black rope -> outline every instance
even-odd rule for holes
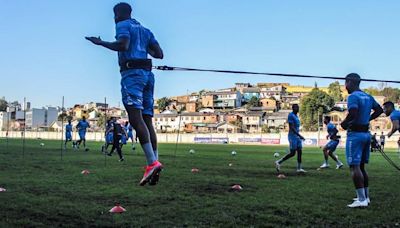
[[[309,78],[328,79],[341,80],[345,80],[345,78],[343,77],[328,76],[308,75],[295,74],[277,73],[255,72],[245,71],[223,70],[207,69],[187,68],[183,67],[161,66],[154,66],[153,68],[157,70],[168,71],[190,71],[203,72],[222,73],[237,74],[258,75],[274,76],[283,77]],[[362,79],[362,81],[371,82],[397,83],[400,84],[400,81],[390,80],[368,79]]]
[[[391,165],[396,169],[399,171],[400,171],[400,167],[385,153],[380,145],[377,145],[377,148],[378,150],[387,161],[390,165]]]

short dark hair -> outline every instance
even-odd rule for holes
[[[130,15],[132,11],[132,7],[127,3],[123,2],[116,4],[113,9],[114,13],[116,14],[117,12],[122,14],[125,15]]]
[[[390,101],[388,101],[384,103],[383,106],[385,107],[389,107],[394,108],[394,103]]]
[[[297,104],[293,104],[292,107],[292,109],[297,106],[298,107],[300,106]]]
[[[345,77],[346,82],[347,81],[350,81],[359,85],[361,81],[361,77],[356,73],[351,73],[349,74]]]
[[[328,115],[324,117],[326,120],[331,121],[331,116],[328,116]]]

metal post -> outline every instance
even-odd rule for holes
[[[25,142],[26,126],[26,99],[24,96],[24,121],[23,136],[23,157],[24,159],[25,149]]]
[[[104,101],[104,128],[105,126],[104,131],[106,131],[107,127],[107,100],[105,96]],[[104,155],[104,164],[106,167],[107,159],[106,151],[103,151]],[[107,143],[106,136],[105,134],[105,139],[104,148],[105,148]]]
[[[63,160],[63,148],[64,150],[63,145],[65,148],[64,140],[63,142],[64,137],[63,139],[64,127],[64,95],[62,98],[62,106],[61,111],[62,111],[61,113],[62,121],[61,121],[62,123],[61,138],[60,156],[61,160]]]

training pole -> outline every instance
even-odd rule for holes
[[[104,101],[104,132],[106,131],[107,127],[107,100],[105,96]],[[104,147],[104,152],[103,150],[104,156],[104,165],[106,168],[107,160],[107,155],[105,150],[106,148],[107,142],[107,138],[105,134],[104,139],[105,140]]]
[[[174,153],[174,165],[175,163],[176,157],[178,146],[178,144],[180,133],[181,117],[181,113],[179,112],[178,112],[178,119],[179,117],[178,125],[178,129],[176,141]]]
[[[66,147],[64,143],[64,137],[63,139],[64,130],[64,112],[65,114],[64,109],[64,95],[62,98],[61,115],[62,120],[61,121],[62,124],[61,129],[61,140],[60,153],[60,157],[62,161],[63,159],[63,152],[64,146],[66,150]]]
[[[26,126],[26,97],[24,97],[24,120],[23,135],[22,139],[23,141],[23,157],[24,159],[25,149],[25,142]]]
[[[10,117],[10,110],[8,105],[7,111],[7,123],[6,138],[6,150],[8,153],[9,145],[9,133]],[[10,103],[7,104],[9,105]]]

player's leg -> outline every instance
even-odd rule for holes
[[[364,185],[365,195],[368,202],[369,203],[370,203],[369,196],[369,177],[364,165],[369,163],[370,151],[370,147],[371,141],[370,137],[367,138],[365,138],[365,146],[362,152],[360,167],[361,172],[362,172],[364,179]]]
[[[117,139],[118,144],[116,148],[119,158],[119,161],[123,161],[124,159],[122,153],[122,147],[123,143],[121,142],[120,144],[120,140],[122,140],[120,134],[119,136],[118,134]]]
[[[338,157],[335,153],[336,150],[339,143],[339,141],[333,141],[328,150],[328,153],[331,158],[336,162],[336,169],[339,169],[343,167],[343,163],[340,161]]]
[[[327,144],[323,147],[324,162],[320,167],[321,169],[326,168],[330,167],[329,166],[328,160],[329,154],[329,143]]]
[[[280,159],[276,161],[275,162],[276,169],[279,173],[280,171],[280,167],[282,163],[296,155],[296,149],[297,149],[293,138],[289,138],[289,147],[290,151],[285,156]]]
[[[149,130],[150,135],[150,139],[155,156],[158,161],[158,155],[157,140],[157,136],[153,126],[152,120],[152,116],[147,115],[143,115],[143,118],[145,122],[147,127]]]
[[[368,206],[365,194],[364,183],[364,176],[362,172],[360,167],[362,154],[365,146],[371,146],[369,145],[365,145],[366,143],[364,139],[364,135],[361,133],[349,133],[347,138],[346,147],[346,156],[348,164],[350,167],[351,176],[356,190],[357,198],[353,203],[347,206],[351,208]]]
[[[303,169],[302,164],[302,141],[299,139],[297,139],[297,172],[300,173],[304,173],[307,172]]]
[[[124,106],[128,113],[129,121],[136,133],[139,138],[141,146],[144,152],[146,157],[147,165],[145,173],[141,181],[140,180],[140,185],[144,185],[149,182],[153,175],[158,174],[162,169],[162,165],[156,158],[150,140],[150,134],[146,124],[143,119],[143,115],[142,110],[144,109],[143,105],[144,101],[143,97],[143,93],[145,86],[149,83],[149,79],[152,74],[150,71],[149,75],[132,75],[122,78],[121,83],[122,89],[121,89],[123,100]],[[154,75],[153,80],[154,82]]]

